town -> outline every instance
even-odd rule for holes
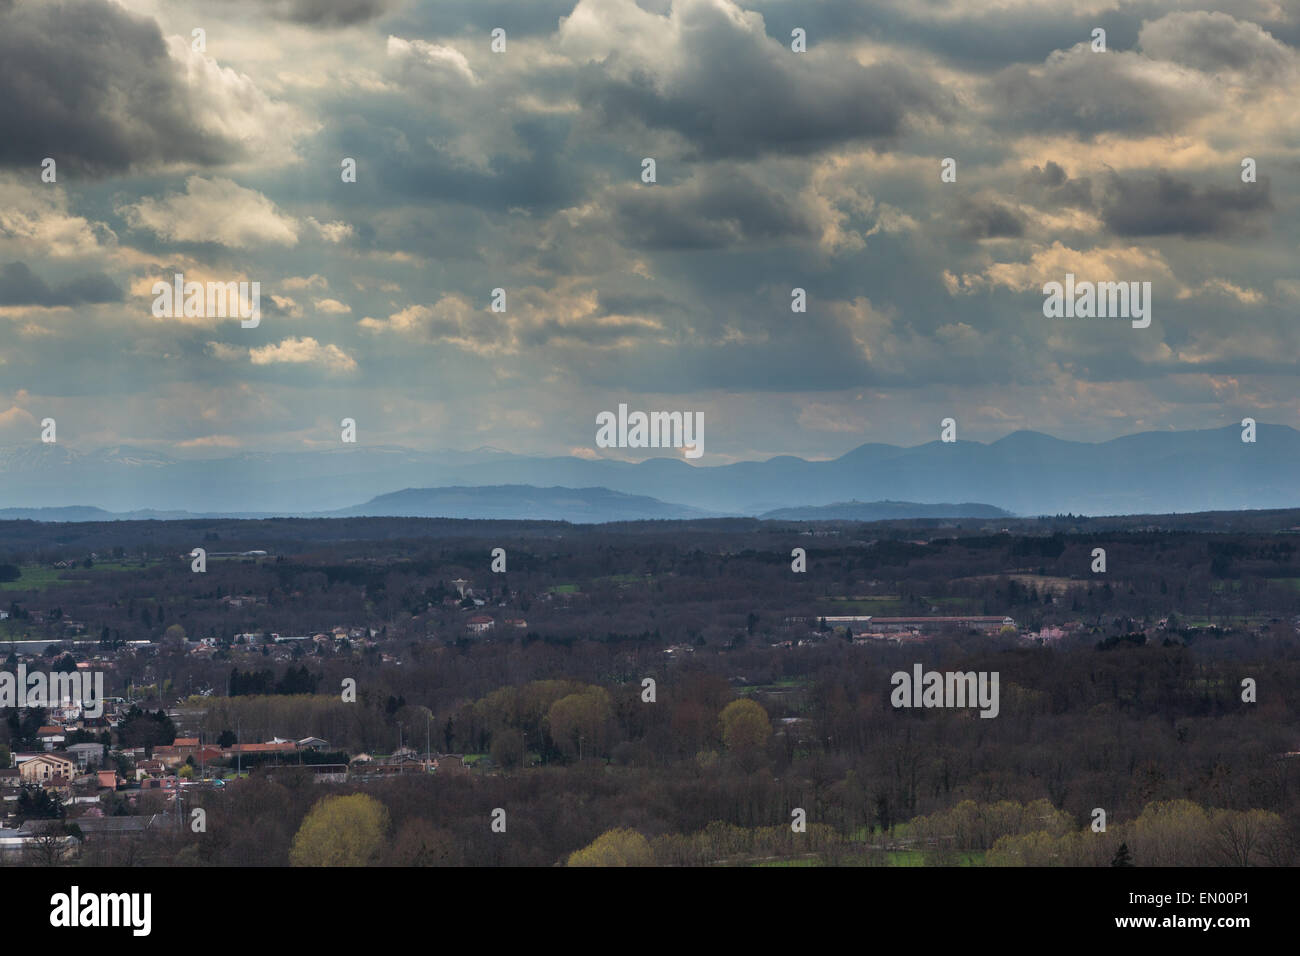
[[[561,523],[427,519],[235,520],[61,524],[0,522],[2,676],[12,682],[46,674],[58,698],[0,710],[0,852],[5,862],[32,864],[274,864],[330,860],[334,845],[305,824],[325,796],[365,798],[388,822],[388,838],[351,863],[547,865],[582,855],[630,819],[640,819],[639,860],[683,864],[793,857],[860,863],[1029,862],[1030,806],[1047,806],[1062,841],[1104,800],[1114,823],[1089,854],[1173,852],[1143,828],[1151,807],[1173,799],[1189,803],[1187,860],[1219,861],[1212,834],[1247,813],[1264,834],[1237,862],[1274,862],[1300,849],[1300,817],[1289,795],[1300,771],[1296,659],[1300,618],[1292,512],[1256,519],[1264,529],[1208,534],[1182,527],[1207,519],[1038,519],[805,524],[735,519],[583,527]],[[952,829],[952,814],[988,815],[1003,805],[1023,808],[978,832]],[[499,808],[527,839],[490,841],[489,814]],[[1159,733],[1113,740],[1114,722],[1139,724],[1164,713]],[[811,839],[791,844],[790,806],[806,811]],[[958,691],[922,699],[921,673]],[[900,708],[894,686],[900,673],[919,682]],[[806,572],[790,569],[793,546],[807,549]],[[212,560],[200,574],[188,555],[200,545]],[[1104,795],[1096,796],[1097,760],[1109,767]],[[577,816],[564,809],[576,793],[591,809]],[[1106,574],[1093,571],[1096,547],[1109,554]]]

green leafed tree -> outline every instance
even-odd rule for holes
[[[607,831],[586,847],[571,854],[568,860],[569,867],[622,866],[649,866],[654,864],[654,856],[651,846],[644,836],[634,829],[622,828]]]
[[[750,752],[763,750],[772,734],[770,719],[762,706],[753,700],[742,698],[731,702],[722,710],[720,717],[724,745],[729,751]]]
[[[364,794],[327,797],[316,803],[307,815],[294,838],[290,852],[290,861],[292,866],[364,866],[373,863],[381,853],[389,826],[389,814],[384,805],[374,798]]]

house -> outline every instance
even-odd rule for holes
[[[302,765],[288,764],[279,766],[273,765],[264,767],[261,772],[272,777],[283,774],[297,774],[306,773],[317,783],[347,783],[349,768],[347,764],[308,764]]]
[[[291,753],[297,751],[297,744],[293,741],[279,741],[266,743],[236,744],[222,750],[223,756],[230,757],[238,755],[282,753]]]
[[[495,626],[495,621],[491,617],[483,615],[479,615],[470,618],[467,623],[467,628],[471,633],[481,634],[489,631]]]
[[[57,778],[71,779],[77,769],[73,760],[53,754],[45,753],[23,762],[19,768],[23,782],[44,784],[51,783]]]
[[[185,761],[185,756],[178,752],[177,748],[168,746],[158,746],[154,748],[154,761],[158,762],[168,767],[173,767]]]
[[[434,767],[440,773],[453,773],[464,772],[466,768],[463,762],[463,756],[458,754],[441,754],[434,761]]]
[[[852,633],[895,634],[903,633],[914,634],[928,634],[947,628],[962,631],[976,631],[987,634],[994,634],[1005,628],[1015,629],[1015,621],[1007,616],[970,615],[958,616],[881,617],[877,616],[834,617],[828,616],[821,619],[832,628],[838,624],[848,624]]]
[[[306,737],[296,742],[299,749],[320,751],[328,749],[329,745],[327,741],[321,738],[315,737]]]
[[[15,789],[22,785],[22,779],[20,770],[16,768],[0,770],[0,789]]]
[[[165,816],[161,814],[154,815],[114,816],[93,817],[87,816],[78,817],[75,821],[87,840],[114,837],[132,836],[142,834],[156,827],[165,827]]]
[[[138,761],[135,766],[135,776],[137,781],[151,777],[158,777],[162,775],[166,772],[167,768],[163,761],[156,759]]]
[[[75,760],[79,769],[84,771],[88,768],[101,766],[104,759],[104,745],[97,743],[79,743],[67,746],[66,752],[70,759]]]
[[[432,767],[433,761],[427,761],[407,753],[393,756],[375,758],[363,765],[361,769],[364,774],[385,775],[395,775],[426,772]]]
[[[191,755],[196,765],[201,765],[222,759],[224,755],[223,751],[218,747],[214,745],[206,745],[198,748]]]
[[[116,790],[119,785],[120,779],[116,770],[100,770],[97,774],[97,780],[98,786],[102,789],[111,789]]]

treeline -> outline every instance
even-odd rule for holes
[[[1109,818],[1103,831],[1079,822],[1047,801],[965,802],[888,830],[820,821],[812,810],[801,825],[792,825],[792,812],[808,791],[733,776],[726,787],[718,774],[689,785],[638,774],[635,779],[611,783],[597,767],[566,775],[554,771],[494,777],[396,777],[364,787],[315,784],[307,770],[285,770],[240,781],[220,793],[197,793],[192,799],[207,810],[207,832],[163,829],[135,840],[91,841],[81,858],[83,864],[223,865],[356,865],[683,866],[797,863],[820,865],[1155,866],[1292,866],[1300,864],[1300,814],[1208,807],[1189,800],[1151,801],[1132,818]],[[690,801],[714,788],[726,789],[709,807],[743,798],[775,785],[783,805],[761,805],[767,819],[738,823],[717,817],[704,823]],[[869,802],[870,790],[864,786],[855,802]],[[141,795],[150,810],[155,795]]]
[[[230,697],[274,694],[285,695],[314,694],[321,679],[320,674],[312,674],[305,665],[297,667],[287,666],[278,680],[273,669],[242,672],[237,668],[231,671],[228,683],[228,693]]]

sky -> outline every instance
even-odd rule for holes
[[[830,459],[868,441],[912,446],[937,439],[948,416],[962,439],[989,441],[1023,428],[1090,442],[1140,431],[1220,427],[1243,418],[1300,426],[1300,216],[1300,5],[1282,0],[875,0],[204,0],[0,0],[0,445],[35,443],[47,416],[72,448],[130,445],[180,456],[336,448],[343,418],[355,419],[359,444],[639,459],[649,451],[596,447],[596,415],[619,407],[703,414],[709,465],[785,454]],[[1044,316],[1044,282],[1151,282],[1151,322]],[[194,282],[259,282],[261,322],[246,329],[238,316],[155,316],[153,287],[179,273]],[[792,289],[806,290],[806,312],[792,312]],[[492,311],[493,289],[505,290],[505,312]],[[1243,159],[1254,159],[1255,182],[1243,182]]]

